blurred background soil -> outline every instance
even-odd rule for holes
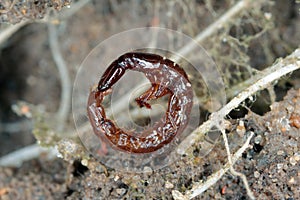
[[[26,117],[17,115],[12,108],[20,99],[42,109],[51,118],[59,107],[61,88],[59,74],[50,50],[47,23],[56,23],[60,48],[73,82],[79,66],[90,51],[99,43],[114,34],[133,28],[155,26],[170,28],[194,37],[238,2],[233,0],[216,1],[212,0],[200,1],[153,1],[125,0],[81,1],[86,3],[80,7],[80,1],[48,0],[38,1],[31,0],[21,1],[0,1],[0,33],[10,24],[27,23],[0,45],[0,156],[37,142],[32,133],[34,122]],[[193,154],[184,156],[177,162],[163,169],[140,174],[119,172],[112,169],[102,169],[102,165],[96,166],[97,170],[84,167],[79,160],[66,162],[59,158],[50,161],[43,155],[36,159],[26,162],[20,167],[0,167],[0,199],[172,199],[171,191],[175,189],[184,192],[192,187],[193,182],[204,180],[224,164],[227,157],[223,142],[221,138],[206,157],[199,157],[199,146],[194,146]],[[255,136],[251,142],[252,148],[248,149],[234,167],[246,175],[251,188],[258,199],[300,199],[300,129],[299,125],[300,111],[300,74],[299,70],[274,84],[273,89],[276,95],[276,102],[272,102],[267,90],[262,91],[251,101],[231,112],[228,118],[232,125],[228,131],[232,153],[244,143],[248,132],[255,131]],[[202,44],[213,58],[223,73],[229,98],[235,91],[229,90],[253,75],[271,65],[276,59],[290,54],[300,43],[300,26],[299,5],[294,0],[272,2],[267,1],[259,7],[243,12],[225,27]],[[222,179],[196,199],[248,199],[243,183],[239,178],[227,173]],[[71,113],[66,124],[66,130],[76,135]],[[236,130],[241,121],[245,122],[245,135],[239,135]]]

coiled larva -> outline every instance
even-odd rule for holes
[[[89,95],[87,108],[88,116],[95,134],[102,139],[109,142],[113,148],[119,149],[131,153],[147,153],[155,151],[170,143],[175,136],[183,132],[189,121],[189,117],[193,104],[193,91],[189,80],[184,70],[177,64],[170,60],[155,54],[134,52],[121,55],[118,59],[111,63],[102,76],[96,89],[92,90]],[[105,96],[109,94],[112,90],[112,86],[125,74],[126,70],[131,70],[144,73],[146,77],[151,83],[151,87],[138,97],[135,100],[140,107],[145,107],[151,110],[151,106],[148,101],[159,98],[166,95],[169,95],[168,107],[164,118],[153,125],[153,126],[139,134],[134,134],[130,131],[123,130],[116,125],[112,120],[107,119],[104,108],[101,104]]]

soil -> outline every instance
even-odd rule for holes
[[[219,141],[209,155],[203,158],[198,157],[196,147],[193,158],[182,157],[180,161],[158,171],[140,174],[119,172],[108,168],[107,174],[101,170],[89,169],[76,160],[73,164],[68,164],[60,159],[49,161],[42,157],[25,163],[19,168],[0,168],[1,183],[0,181],[1,199],[60,199],[64,198],[71,199],[171,199],[171,192],[173,188],[182,191],[189,189],[194,181],[204,180],[213,172],[219,169],[226,160],[226,155],[222,141]],[[300,90],[291,89],[283,101],[274,103],[271,107],[271,111],[262,116],[250,113],[243,119],[246,130],[245,134],[239,135],[236,131],[240,120],[231,120],[233,126],[228,134],[232,152],[242,145],[250,131],[255,132],[255,136],[250,143],[252,147],[244,153],[243,158],[236,163],[235,169],[245,174],[254,193],[258,199],[300,199],[300,152],[299,129],[300,109]],[[247,199],[247,194],[240,179],[227,173],[221,180],[196,199]]]
[[[38,2],[27,0],[10,6],[10,0],[0,4],[0,32],[6,27],[5,23],[18,23],[25,20],[34,20],[23,27],[0,46],[0,156],[37,142],[32,133],[33,128],[31,119],[17,115],[10,108],[20,100],[44,108],[48,116],[53,116],[58,109],[60,96],[60,83],[59,74],[52,57],[49,45],[47,24],[41,20],[50,13],[60,14],[58,33],[61,51],[73,81],[82,61],[97,44],[113,34],[132,28],[150,26],[163,26],[175,29],[194,36],[215,20],[231,6],[227,1],[221,3],[210,1],[216,13],[207,8],[203,1],[194,1],[190,5],[186,2],[182,4],[175,3],[173,7],[164,1],[154,1],[157,3],[140,3],[136,1],[91,1],[68,18],[66,13],[70,11],[77,2],[51,0]],[[191,188],[193,183],[202,180],[206,180],[209,175],[218,170],[227,162],[227,156],[223,142],[220,138],[217,143],[207,156],[199,156],[198,145],[193,146],[193,155],[185,155],[178,161],[160,170],[143,173],[124,173],[99,165],[86,167],[78,160],[71,158],[48,160],[46,154],[26,162],[20,167],[0,167],[0,199],[172,199],[172,189],[184,192]],[[231,151],[235,152],[245,141],[251,130],[256,134],[251,141],[251,148],[247,150],[234,166],[236,170],[246,175],[249,185],[257,199],[300,199],[300,74],[299,70],[275,84],[276,102],[272,103],[263,90],[256,101],[246,105],[251,109],[242,109],[233,111],[228,118],[232,126],[227,130]],[[262,41],[272,41],[264,48],[260,47],[261,40],[252,42],[247,52],[252,68],[262,69],[270,65],[279,57],[289,55],[300,43],[300,23],[299,6],[293,1],[277,1],[273,6],[267,6],[261,9],[274,16],[274,27],[267,36],[262,36]],[[227,172],[217,183],[195,199],[248,199],[242,180]],[[68,132],[75,132],[71,114],[65,127]],[[241,121],[245,122],[245,130],[242,134],[236,131]],[[166,14],[167,9],[179,10],[178,15]],[[208,41],[203,46],[211,46]]]

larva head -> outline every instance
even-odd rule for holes
[[[111,67],[107,68],[107,69],[102,76],[98,84],[98,90],[101,92],[103,92],[109,89],[124,75],[125,71],[125,69],[121,67],[116,63],[114,63],[116,62],[112,63],[113,67]]]

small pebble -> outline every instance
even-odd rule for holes
[[[165,188],[170,189],[174,187],[174,185],[168,181],[166,181],[165,186]]]
[[[255,144],[260,144],[261,140],[262,140],[262,136],[261,135],[257,135],[259,136],[256,136],[254,140]]]
[[[277,168],[280,169],[285,165],[281,163],[279,163],[278,165],[277,163]]]
[[[266,136],[266,138],[269,134],[269,132],[264,132],[264,136]]]
[[[296,154],[295,152],[294,158],[297,162],[300,161],[300,153],[298,151]]]
[[[279,179],[276,178],[272,179],[273,184],[274,183],[279,181],[277,180]]]
[[[237,134],[241,137],[243,137],[246,131],[244,124],[244,121],[240,120],[239,123],[239,124],[236,129]]]
[[[292,126],[293,126],[299,129],[300,129],[300,116],[298,115],[292,115],[289,120],[290,120],[291,127]]]
[[[259,178],[260,177],[260,173],[257,171],[254,172],[254,177],[257,178]]]
[[[292,156],[294,155],[294,153],[292,149],[287,149],[287,155]]]
[[[272,17],[272,13],[268,12],[264,13],[265,18],[268,20],[270,20]]]
[[[88,166],[88,160],[86,159],[82,159],[81,162],[82,165],[84,166]]]
[[[225,128],[226,130],[230,130],[232,127],[232,125],[230,121],[226,120],[224,122]]]
[[[120,177],[117,175],[114,177],[114,181],[118,181]]]
[[[63,158],[63,156],[58,150],[56,156],[59,158]]]
[[[153,172],[152,168],[151,168],[147,166],[145,166],[143,170],[144,172],[145,173],[152,174]]]
[[[293,155],[292,158],[291,156],[289,160],[290,164],[292,164],[294,167],[297,163],[297,162],[294,157]]]
[[[291,113],[294,111],[294,106],[290,105],[287,105],[286,108],[287,111]]]
[[[289,120],[284,117],[279,120],[279,121],[281,125],[281,130],[282,132],[286,132],[286,131],[290,130],[290,124]]]
[[[270,131],[272,131],[272,127],[270,122],[266,122],[265,125],[268,129]]]
[[[294,184],[295,182],[295,180],[293,176],[288,182],[290,184]]]
[[[117,188],[116,191],[118,195],[122,196],[126,193],[126,189],[124,188]]]
[[[271,178],[274,176],[271,174],[269,174],[268,177]]]
[[[277,153],[277,155],[283,155],[284,153],[284,151],[283,150],[279,150]]]

